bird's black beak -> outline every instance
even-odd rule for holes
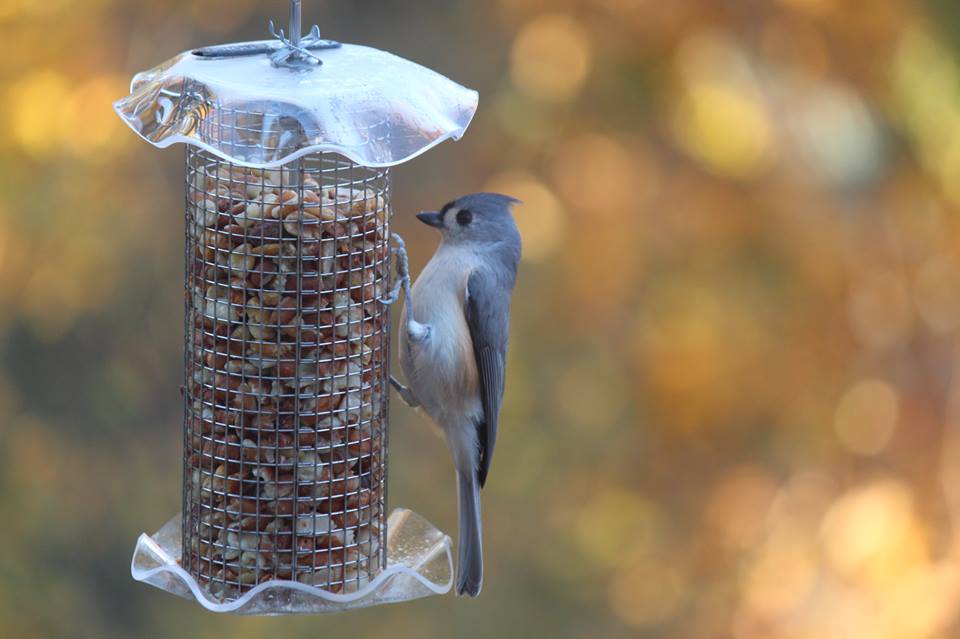
[[[416,217],[423,223],[436,228],[443,228],[443,217],[439,212],[431,211],[424,211],[417,214]]]

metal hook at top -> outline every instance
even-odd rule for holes
[[[261,54],[268,54],[274,66],[302,70],[308,70],[322,64],[322,60],[311,51],[337,48],[341,46],[339,42],[320,38],[319,26],[314,24],[306,36],[302,36],[302,0],[290,0],[289,35],[282,29],[277,30],[272,19],[268,24],[269,33],[279,42],[230,44],[206,47],[192,51],[195,55],[210,58],[234,57]]]
[[[337,42],[321,39],[318,25],[313,25],[306,37],[301,37],[302,11],[301,0],[290,0],[289,38],[285,36],[282,29],[277,33],[271,20],[269,24],[269,30],[284,46],[271,54],[271,60],[274,66],[283,66],[298,69],[302,69],[323,64],[320,58],[310,50],[335,48],[341,46]]]

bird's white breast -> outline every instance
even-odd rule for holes
[[[464,312],[467,279],[475,264],[475,257],[468,251],[441,246],[417,279],[412,290],[412,310],[416,320],[431,327],[430,338],[422,342],[410,341],[402,329],[400,343],[401,363],[411,389],[433,420],[446,427],[452,426],[451,420],[458,421],[482,414],[476,363],[471,339]]]

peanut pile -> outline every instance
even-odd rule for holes
[[[389,310],[378,299],[386,294],[389,280],[388,212],[383,189],[366,180],[328,189],[318,183],[319,171],[253,170],[205,160],[189,167],[187,230],[187,359],[183,565],[220,600],[234,599],[254,585],[273,579],[295,580],[340,593],[361,589],[384,565],[385,437],[389,347]]]

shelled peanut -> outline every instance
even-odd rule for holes
[[[188,358],[184,564],[221,599],[234,598],[254,585],[273,579],[294,579],[340,593],[364,587],[382,566],[385,412],[389,326],[386,307],[377,300],[385,294],[389,269],[388,214],[383,194],[371,188],[322,188],[310,172],[267,171],[199,165],[188,189],[187,323],[189,339]]]

